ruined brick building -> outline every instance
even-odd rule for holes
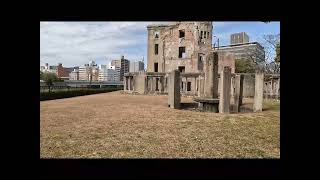
[[[191,73],[203,71],[203,59],[206,54],[212,49],[212,35],[211,37],[212,29],[212,22],[187,22],[179,23],[179,22],[173,25],[150,25],[147,27],[148,31],[148,63],[147,72],[170,72],[175,69],[179,69],[182,73]]]
[[[167,78],[168,73],[176,69],[178,69],[181,73],[181,90],[183,94],[197,95],[199,94],[200,80],[204,75],[205,65],[205,60],[208,54],[213,51],[212,46],[212,34],[213,26],[212,22],[176,22],[171,24],[161,25],[151,25],[147,26],[148,33],[147,62],[147,71],[144,75],[147,81],[140,80],[145,88],[140,88],[142,89],[141,93],[150,92],[166,92]],[[233,74],[235,71],[234,57],[232,53],[222,52],[218,52],[219,56],[219,71],[220,73],[224,66],[230,66]],[[135,78],[138,73],[127,73],[124,81],[126,89],[130,91],[138,89],[141,83],[136,83],[139,78]]]

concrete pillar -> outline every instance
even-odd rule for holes
[[[151,77],[153,76],[149,77],[150,87],[150,92],[151,92],[155,91],[152,89],[154,89],[153,85],[154,87],[153,81],[153,77]]]
[[[263,99],[263,90],[264,80],[264,76],[263,72],[256,72],[255,77],[255,93],[254,98],[253,111],[256,112],[262,111]]]
[[[205,81],[203,76],[199,76],[199,85],[198,96],[200,97],[204,97],[204,85]]]
[[[128,90],[127,89],[127,79],[128,78],[124,77],[124,82],[123,80],[124,84],[124,91]]]
[[[131,90],[134,91],[135,91],[135,77],[133,75],[131,78]]]
[[[157,78],[155,77],[152,78],[153,87],[153,91],[156,92],[156,88]]]
[[[185,77],[184,90],[185,94],[187,91],[187,77]]]
[[[165,93],[164,92],[165,86],[164,88],[165,84],[165,78],[163,77],[161,77],[160,80],[161,85],[160,88],[161,93]]]
[[[131,91],[131,80],[129,75],[127,79],[128,79],[128,91]]]
[[[180,107],[180,72],[177,70],[173,70],[169,75],[169,79],[168,77],[169,82],[168,87],[168,105],[170,108],[179,109]]]
[[[196,90],[197,86],[197,79],[198,78],[194,77],[194,80],[192,88],[193,94],[196,95],[197,93],[197,88]]]
[[[235,84],[235,77],[231,77],[231,97],[234,97],[235,86],[234,88]]]
[[[206,59],[205,78],[204,89],[204,96],[207,98],[217,98],[218,96],[218,54],[215,52],[213,52],[208,55]]]
[[[231,68],[227,66],[225,66],[222,73],[221,74],[221,86],[222,84],[220,95],[219,108],[219,112],[222,113],[230,113],[230,103],[231,79]]]
[[[236,75],[234,80],[235,84],[234,102],[235,112],[240,112],[240,107],[242,103],[243,93],[243,75]]]
[[[135,76],[135,81],[134,85],[135,83],[134,89],[137,93],[141,94],[145,94],[146,92],[146,75],[142,73]]]

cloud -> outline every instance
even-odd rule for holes
[[[102,59],[108,59],[106,60],[117,59],[123,54],[128,60],[134,60],[141,59],[143,55],[146,62],[147,58],[147,25],[152,24],[166,24],[172,22],[148,22],[142,21],[144,22],[40,22],[40,63],[42,64],[46,62],[53,65],[59,63],[63,63],[63,66],[79,66],[88,63],[89,60]],[[279,23],[274,23],[266,24],[258,22],[231,22],[213,22],[213,36],[219,37],[220,45],[229,45],[231,33],[247,31],[251,40],[259,40],[260,34],[276,32],[280,32]],[[217,42],[215,38],[213,42]]]
[[[154,24],[154,22],[78,22],[40,22],[40,62],[44,63],[47,62],[50,64],[56,64],[60,62],[65,66],[83,65],[89,61],[89,60],[104,57],[110,60],[110,59],[119,58],[122,54],[129,59],[141,57],[146,54],[147,51],[136,54],[136,49],[141,49],[146,48],[147,40],[147,31],[146,26],[149,24]],[[156,22],[161,24],[164,22]]]

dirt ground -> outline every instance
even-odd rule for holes
[[[265,111],[258,113],[244,113],[227,115],[215,113],[199,112],[192,109],[192,98],[182,98],[182,102],[186,105],[187,109],[178,110],[167,108],[167,96],[135,95],[123,94],[117,91],[114,92],[40,102],[40,158],[47,158],[280,158],[280,102],[274,102],[264,103]],[[250,106],[250,100],[245,100],[245,106]]]

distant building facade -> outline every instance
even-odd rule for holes
[[[69,80],[79,80],[79,69],[74,69],[69,75]]]
[[[120,71],[121,67],[114,66],[110,66],[110,69],[114,70],[114,81],[120,81]]]
[[[90,61],[89,64],[85,64],[84,66],[79,67],[79,80],[83,80],[90,81],[90,78],[92,78],[91,81],[98,81],[99,75],[99,69],[97,65],[94,61]]]
[[[113,69],[107,67],[109,66],[105,65],[100,65],[99,68],[100,66],[99,71],[99,76],[98,80],[101,81],[115,81],[116,73],[117,72]]]
[[[126,59],[124,59],[124,56],[121,56],[121,61],[120,76],[120,81],[124,81],[123,80],[124,73],[128,73],[129,71],[130,61]]]
[[[136,61],[138,62],[131,62],[130,65],[129,72],[137,72],[144,71],[144,62],[140,61]]]
[[[246,59],[250,60],[254,62],[260,63],[265,61],[265,54],[264,47],[262,46],[257,42],[248,42],[250,43],[234,44],[235,45],[220,46],[218,51],[221,52],[225,52],[234,53],[235,59]]]
[[[66,68],[62,66],[62,63],[59,63],[56,69],[56,73],[58,78],[66,80],[69,80],[69,75],[73,70],[73,68]]]
[[[244,32],[239,32],[241,33],[237,33],[231,34],[230,44],[232,44],[230,45],[237,44],[248,43],[249,41],[249,36]]]
[[[117,72],[117,69],[120,69],[120,81],[124,81],[123,80],[124,73],[128,73],[129,71],[130,63],[131,62],[123,57],[125,56],[121,56],[121,59],[119,60],[112,60],[111,62],[111,66],[114,66],[114,68]]]

